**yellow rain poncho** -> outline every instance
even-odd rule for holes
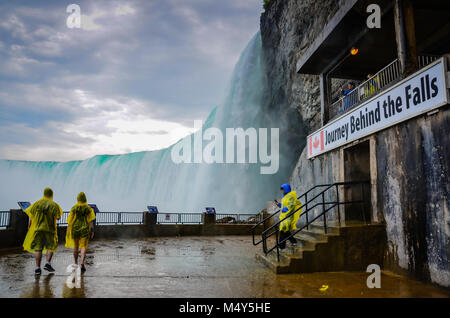
[[[57,228],[56,221],[61,218],[63,212],[60,206],[53,201],[53,191],[49,188],[44,189],[44,197],[33,204],[24,211],[28,216],[31,222],[31,224],[29,228],[23,244],[24,250],[34,253],[42,250],[43,253],[52,252],[56,251],[58,243]]]
[[[284,219],[287,216],[293,211],[297,211],[288,218],[284,220],[280,223],[280,231],[285,232],[296,230],[297,228],[296,224],[301,214],[301,202],[297,199],[297,195],[296,191],[291,191],[289,184],[284,184],[282,187],[286,193],[282,199],[281,204],[280,220]]]
[[[79,248],[87,248],[88,243],[91,229],[90,224],[95,218],[95,214],[92,208],[88,206],[85,194],[82,191],[77,198],[77,204],[73,206],[70,212],[69,216],[67,220],[68,226],[66,236],[66,241],[65,246],[68,248],[75,248],[75,239],[79,239]]]

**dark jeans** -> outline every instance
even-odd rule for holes
[[[286,232],[280,231],[279,236],[279,242],[280,242],[287,237],[291,235],[291,232]],[[298,243],[297,242],[297,240],[293,236],[288,239],[292,244]],[[280,249],[284,249],[286,246],[286,241],[280,244],[279,245]]]

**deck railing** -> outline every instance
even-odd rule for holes
[[[332,103],[329,109],[329,116],[330,120],[344,113],[368,99],[379,93],[401,79],[400,64],[398,60],[396,59],[371,77],[360,84],[345,96],[341,97],[336,102]],[[439,56],[427,55],[420,55],[418,59],[419,68],[422,68],[439,58]]]
[[[157,223],[160,224],[199,224],[203,223],[203,217],[202,213],[163,213],[159,212],[157,216]]]
[[[0,228],[8,228],[10,224],[10,211],[0,211]]]
[[[95,225],[143,224],[144,224],[144,217],[147,212],[96,212]],[[161,212],[157,214],[157,224],[203,224],[203,213],[165,213]],[[216,224],[255,224],[261,221],[262,216],[259,214],[220,213],[215,215]],[[10,224],[10,211],[0,211],[0,228],[7,228]],[[66,211],[58,221],[57,219],[57,226],[64,227],[68,225],[67,220],[70,212]]]

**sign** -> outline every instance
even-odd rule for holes
[[[447,67],[445,58],[441,58],[392,87],[382,94],[378,95],[344,115],[331,122],[307,137],[308,159],[324,153],[381,130],[444,105],[448,104],[448,94],[446,84],[446,71]]]
[[[147,206],[148,211],[151,213],[158,213],[158,210],[156,206]]]
[[[170,214],[166,214],[165,216],[165,220],[168,221],[170,221]]]
[[[215,208],[213,207],[207,207],[206,209],[206,213],[209,214],[216,214]]]
[[[23,201],[19,202],[18,203],[19,207],[23,210],[21,211],[24,211],[29,207],[31,206],[31,203],[26,201],[22,202]]]

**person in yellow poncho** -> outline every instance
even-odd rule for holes
[[[298,229],[296,225],[301,213],[301,204],[297,197],[296,191],[291,191],[291,186],[288,184],[283,184],[280,188],[283,192],[283,196],[281,204],[275,201],[276,205],[281,208],[280,216],[280,220],[284,220],[280,224],[279,231],[280,229],[279,240],[280,242],[286,238],[291,235],[291,231]],[[291,243],[294,247],[298,241],[293,236],[288,239]],[[286,246],[286,242],[284,242],[279,245],[280,249],[284,249]],[[296,211],[292,215],[286,218],[292,211]]]
[[[66,234],[66,240],[65,247],[74,249],[73,254],[76,267],[78,265],[79,247],[81,251],[81,271],[86,272],[85,261],[89,238],[94,238],[93,225],[93,221],[95,218],[95,214],[92,208],[88,206],[85,193],[82,192],[77,195],[77,204],[74,205],[71,210],[67,220],[68,226]]]
[[[35,253],[35,259],[36,263],[35,274],[40,276],[41,272],[41,265],[42,253],[46,254],[46,262],[44,269],[52,273],[56,270],[50,264],[54,252],[56,251],[58,244],[57,228],[56,221],[61,218],[63,212],[61,208],[57,203],[53,201],[53,191],[49,188],[44,188],[44,197],[33,204],[24,211],[29,217],[28,231],[23,244],[24,250]]]

